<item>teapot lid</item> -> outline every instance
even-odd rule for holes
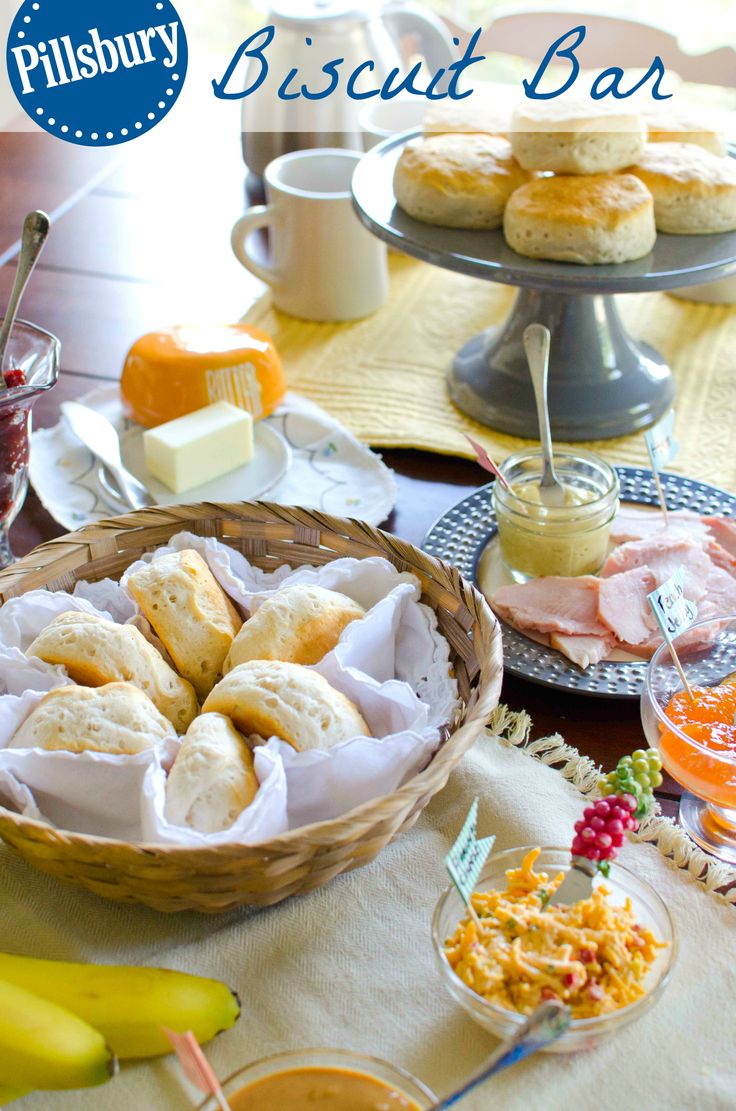
[[[314,30],[328,26],[333,31],[336,23],[350,25],[369,21],[380,12],[380,5],[374,0],[271,0],[269,16],[280,23],[295,27]]]

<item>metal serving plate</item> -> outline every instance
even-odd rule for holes
[[[533,641],[502,622],[505,671],[542,685],[592,696],[633,699],[641,696],[647,661],[603,661],[582,671],[556,650]],[[492,504],[492,482],[462,500],[440,517],[430,529],[423,542],[423,550],[456,566],[464,576],[478,586],[478,567],[483,552],[498,530]],[[676,475],[661,475],[668,505],[671,510],[688,509],[703,515],[736,516],[736,496],[713,486]],[[622,501],[644,505],[658,505],[658,499],[651,471],[639,468],[617,467]],[[704,674],[704,682],[711,677]]]

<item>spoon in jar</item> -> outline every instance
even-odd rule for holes
[[[6,353],[10,336],[26,286],[46,241],[50,227],[50,220],[47,214],[41,211],[34,211],[26,216],[23,227],[21,245],[16,274],[5,317],[0,330],[0,393],[7,388],[3,372]]]
[[[530,324],[524,331],[523,340],[535,396],[538,417],[541,447],[543,459],[543,470],[540,485],[540,494],[543,505],[554,508],[565,506],[565,489],[555,473],[549,415],[547,389],[550,343],[551,338],[549,330],[541,324]]]
[[[540,1004],[512,1036],[504,1041],[480,1069],[455,1091],[430,1107],[429,1111],[446,1111],[457,1103],[468,1093],[491,1076],[519,1062],[560,1038],[569,1028],[571,1017],[569,1008],[561,1002],[550,1000]]]

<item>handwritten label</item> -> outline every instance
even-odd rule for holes
[[[696,604],[685,597],[684,588],[685,570],[681,567],[657,589],[647,595],[648,600],[665,639],[671,646],[674,639],[694,623],[698,613]]]
[[[645,439],[653,471],[660,471],[674,458],[679,450],[679,445],[674,436],[674,430],[675,414],[674,410],[670,410],[658,423],[645,432]]]
[[[495,841],[495,837],[491,836],[480,840],[476,837],[477,827],[478,799],[476,798],[471,807],[460,834],[445,860],[446,867],[453,882],[465,904],[469,907],[472,893],[487,858]]]

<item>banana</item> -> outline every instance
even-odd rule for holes
[[[94,1086],[106,1082],[115,1072],[116,1062],[102,1035],[73,1013],[24,988],[0,979],[0,1083],[8,1088],[69,1089]]]
[[[160,1030],[163,1025],[177,1032],[192,1031],[202,1044],[219,1032],[232,1026],[240,1015],[239,1000],[235,994],[221,982],[178,972],[144,967],[102,966],[28,958],[0,953],[0,978],[41,995],[67,1009],[100,1031],[118,1058],[152,1057],[171,1053],[171,1045]]]

